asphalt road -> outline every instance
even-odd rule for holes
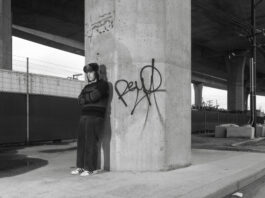
[[[243,193],[243,198],[265,198],[265,176],[260,179],[241,189],[237,191]],[[224,198],[238,198],[238,196],[234,196],[231,195],[227,196]]]

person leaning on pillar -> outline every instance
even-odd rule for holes
[[[99,67],[97,63],[90,63],[85,65],[83,69],[85,73],[88,83],[83,89],[80,94],[78,98],[78,102],[82,107],[81,115],[79,124],[78,129],[77,152],[76,169],[70,172],[74,175],[86,176],[90,175],[96,172],[97,167],[98,153],[97,145],[99,141],[103,129],[106,109],[107,105],[109,92],[108,83],[104,80],[99,78]]]

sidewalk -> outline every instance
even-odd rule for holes
[[[73,198],[71,197],[112,198],[144,198],[142,197],[162,198],[181,197],[179,198],[222,197],[252,182],[265,174],[265,154],[259,153],[254,153],[227,151],[221,151],[197,149],[192,149],[192,166],[186,168],[165,172],[105,172],[88,177],[73,176],[69,174],[71,169],[75,166],[76,142],[63,145],[49,145],[29,147],[18,150],[0,151],[1,165],[4,159],[9,166],[4,166],[0,165],[0,198],[13,197],[28,197],[26,198],[52,197],[57,198],[62,197]],[[19,169],[7,170],[14,161],[21,166]],[[18,161],[24,161],[24,164],[18,163]]]

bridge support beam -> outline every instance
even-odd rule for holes
[[[191,94],[190,90],[191,76],[191,0],[180,1],[170,0],[165,1],[135,0],[85,0],[85,50],[86,62],[95,61],[106,65],[108,79],[114,88],[111,105],[111,111],[105,134],[111,134],[109,150],[110,169],[119,171],[126,170],[151,171],[166,170],[188,166],[191,161]],[[103,154],[109,155],[106,146]],[[154,58],[154,68],[150,61]]]
[[[228,98],[227,103],[229,112],[230,111],[244,111],[245,109],[245,96],[244,91],[245,93],[244,82],[244,72],[246,61],[246,56],[234,56],[236,57],[232,57],[226,61],[228,70],[228,82],[227,86],[228,90]]]
[[[203,83],[193,83],[194,90],[195,102],[195,106],[197,107],[201,107],[202,105],[202,101],[203,103],[202,99]]]
[[[248,110],[248,98],[250,93],[249,92],[249,88],[248,90],[245,86],[244,93],[244,110]]]
[[[12,70],[12,28],[11,9],[11,1],[9,0],[0,0],[0,69],[5,69]]]

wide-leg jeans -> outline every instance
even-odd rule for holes
[[[80,119],[78,130],[77,152],[77,167],[85,169],[89,171],[93,171],[97,169],[98,151],[98,145],[102,131],[104,123],[104,118],[94,116],[82,115]]]

